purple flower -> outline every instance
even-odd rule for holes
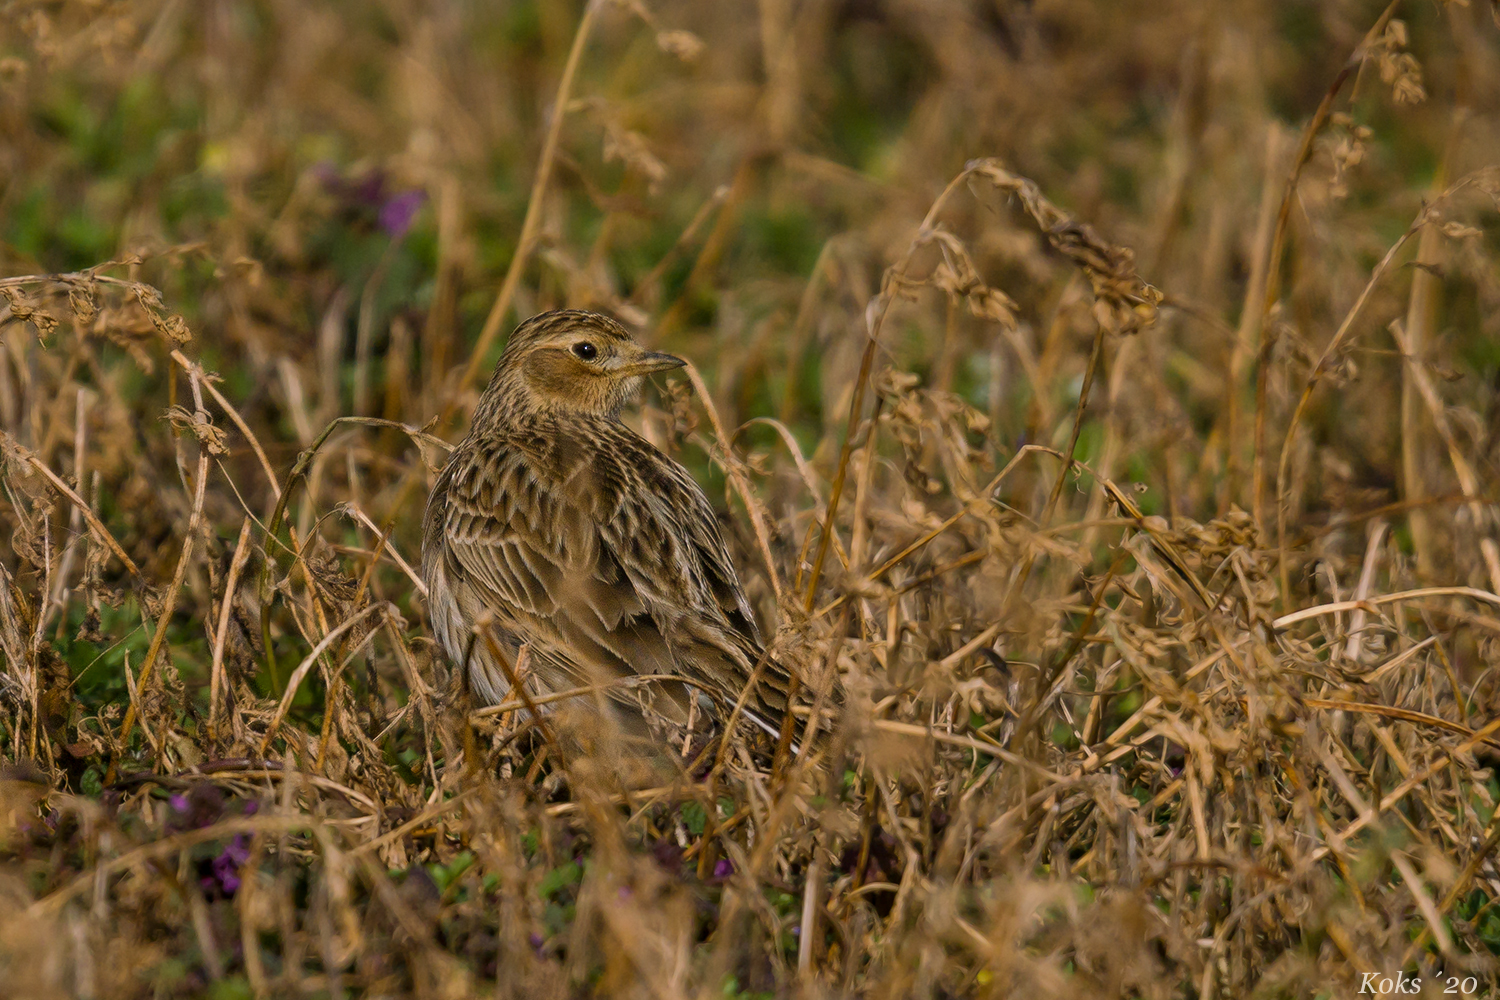
[[[391,239],[399,239],[410,229],[416,214],[426,202],[426,193],[419,189],[410,189],[389,193],[386,173],[380,169],[372,169],[356,177],[345,177],[333,163],[321,162],[311,170],[325,190],[337,200],[345,211],[367,218],[370,211],[374,211],[378,225]]]
[[[174,811],[180,813],[185,813],[189,811],[190,805],[187,797],[179,793],[169,796],[169,803]]]
[[[424,191],[413,189],[398,193],[383,202],[379,210],[379,225],[394,240],[404,236],[411,226],[417,212],[425,204],[426,196]]]
[[[727,858],[721,858],[716,863],[713,870],[713,877],[716,879],[724,879],[733,874],[735,870],[732,861]]]
[[[250,834],[240,834],[235,836],[219,855],[211,861],[211,876],[204,877],[201,882],[205,890],[217,889],[227,896],[232,896],[241,885],[240,870],[250,857]]]
[[[237,835],[225,849],[222,856],[231,860],[237,868],[249,860],[250,852],[250,836],[246,832]]]

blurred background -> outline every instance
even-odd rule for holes
[[[1491,0],[716,0],[456,0],[11,2],[0,23],[0,368],[6,474],[0,521],[7,703],[0,744],[51,788],[98,799],[124,758],[164,773],[311,744],[318,774],[363,790],[374,837],[456,788],[458,751],[422,700],[445,685],[415,578],[424,496],[516,321],[564,305],[612,312],[649,344],[690,358],[703,382],[660,378],[628,420],[698,475],[717,505],[761,619],[811,662],[837,662],[852,687],[910,721],[1002,743],[1022,705],[1024,755],[1064,772],[1216,652],[1166,578],[1200,580],[1246,632],[1300,609],[1434,584],[1500,591],[1493,517],[1500,457],[1500,172],[1500,26]],[[1305,885],[1308,913],[1334,906],[1359,939],[1337,951],[1285,911],[1254,910],[1239,887],[1123,874],[1151,851],[1166,866],[1248,851],[1260,793],[1232,782],[1247,766],[1232,741],[1191,743],[1188,726],[1118,764],[1135,801],[1160,820],[1146,851],[1082,798],[954,879],[1002,870],[1125,885],[1173,920],[1156,974],[1119,974],[1099,996],[1220,979],[1246,992],[1277,955],[1395,969],[1420,916],[1383,866]],[[1382,655],[1422,644],[1423,686],[1356,694],[1465,725],[1494,704],[1495,609],[1415,604],[1362,639],[1363,608],[1246,662],[1254,678],[1215,688],[1213,734],[1245,728],[1244,689],[1295,715]],[[921,780],[947,813],[903,800],[876,819],[874,781],[850,777],[846,840],[891,860],[870,882],[905,885],[901,856],[937,863],[963,788],[988,764],[970,749]],[[867,953],[892,997],[1001,991],[994,950],[959,954],[943,927],[915,944],[842,945],[849,989]],[[1407,829],[1435,833],[1422,870],[1440,888],[1489,823],[1500,784],[1469,770]],[[798,840],[782,868],[761,988],[791,982],[811,847]],[[290,667],[376,601],[390,601],[392,633],[289,685]],[[460,840],[380,841],[384,868],[432,866],[446,907]],[[965,854],[1034,790],[1009,784],[978,799]],[[515,855],[535,883],[573,863],[547,834]],[[1470,906],[1477,949],[1500,942],[1495,883]],[[1289,832],[1315,826],[1275,771],[1265,780]],[[828,844],[822,873],[853,894],[866,876]],[[1153,569],[1137,532],[1181,549],[1177,578]],[[1073,909],[1077,970],[1108,954]],[[1095,931],[1149,937],[1135,911],[1107,911]],[[818,521],[846,479],[830,553],[819,554]],[[1181,764],[1187,743],[1207,761],[1189,809]],[[1354,907],[1339,887],[1363,877],[1388,909]],[[1370,773],[1408,773],[1364,734]],[[1202,956],[1230,909],[1258,913]],[[54,852],[49,886],[92,861]],[[171,831],[142,792],[140,830]],[[536,916],[534,935],[560,941],[561,917]],[[998,910],[967,918],[1002,940]],[[1319,798],[1338,824],[1363,813]],[[494,936],[474,967],[495,975]],[[1082,471],[1025,446],[1072,454]]]

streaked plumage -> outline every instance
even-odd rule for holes
[[[488,611],[497,641],[512,663],[521,643],[527,645],[534,692],[553,692],[640,675],[674,675],[695,682],[698,687],[669,682],[614,686],[596,703],[630,726],[642,719],[684,725],[700,689],[710,697],[699,704],[722,717],[737,700],[764,648],[708,500],[686,470],[622,423],[618,414],[649,373],[684,365],[677,357],[645,351],[613,319],[583,311],[557,311],[533,317],[515,330],[476,411],[470,432],[451,455],[431,494],[424,521],[423,567],[434,631],[454,664],[466,664],[473,693],[488,704],[505,698],[511,687],[483,638],[474,639],[474,624]],[[786,707],[786,674],[770,663],[746,707],[752,722],[774,732]]]

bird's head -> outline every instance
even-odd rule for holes
[[[637,344],[623,326],[605,315],[581,310],[562,310],[538,314],[517,327],[506,346],[481,404],[481,411],[517,408],[613,418],[639,390],[645,375],[685,366],[686,362],[673,355],[650,351]]]

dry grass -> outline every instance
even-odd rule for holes
[[[1356,995],[1364,973],[1446,974],[1488,996],[1498,983],[1500,550],[1496,546],[1500,47],[1485,3],[903,2],[340,4],[134,1],[12,5],[0,29],[0,259],[4,530],[0,535],[0,991],[8,996],[1211,997]],[[820,709],[829,740],[770,761],[728,737],[671,785],[631,791],[585,759],[559,764],[519,704],[475,712],[429,640],[415,564],[424,496],[514,318],[561,304],[609,309],[698,366],[647,399],[639,426],[711,485],[753,599]]]

